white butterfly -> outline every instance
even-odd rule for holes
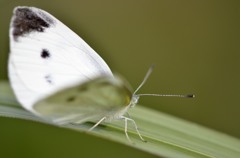
[[[33,7],[16,7],[11,21],[10,30],[10,44],[9,67],[9,76],[11,85],[18,100],[23,107],[37,115],[50,120],[55,123],[59,124],[72,123],[80,123],[88,121],[95,121],[97,122],[90,130],[94,128],[103,121],[118,119],[125,119],[125,133],[129,141],[130,140],[127,133],[127,121],[132,121],[141,139],[144,140],[138,131],[136,123],[133,119],[124,116],[128,109],[136,104],[141,95],[145,95],[166,96],[158,94],[135,94],[144,83],[151,72],[152,67],[148,72],[144,80],[134,93],[128,83],[123,79],[113,75],[109,67],[99,55],[85,42],[76,34],[52,15],[40,9]],[[174,95],[165,95],[168,96],[176,96]],[[181,97],[183,95],[176,95]]]

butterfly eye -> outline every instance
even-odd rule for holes
[[[41,57],[45,59],[48,58],[50,58],[50,54],[48,50],[47,49],[43,49],[41,52]]]

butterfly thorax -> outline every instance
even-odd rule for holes
[[[107,115],[106,116],[106,121],[110,121],[116,119],[121,119],[121,115],[122,116],[127,112],[129,108],[132,108],[138,103],[139,97],[138,95],[133,94],[130,102],[127,106],[123,106],[123,107],[119,109],[119,108],[112,111],[112,113],[110,113]]]

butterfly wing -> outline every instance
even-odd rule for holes
[[[37,102],[33,107],[33,108],[38,114],[55,122],[61,124],[71,122],[76,122],[78,123],[86,121],[93,120],[91,121],[99,120],[104,117],[110,120],[115,119],[124,114],[127,109],[130,103],[132,95],[131,88],[126,84],[124,80],[118,77],[113,78],[105,76],[97,78],[84,83],[77,84],[72,87],[59,91]]]
[[[18,100],[23,106],[29,110],[32,110],[32,105],[39,100],[59,90],[77,83],[82,83],[88,80],[90,80],[98,76],[108,76],[113,77],[112,72],[102,58],[86,43],[78,36],[66,26],[50,14],[40,9],[32,7],[16,7],[11,21],[10,32],[10,44],[9,67],[9,77],[16,96]]]

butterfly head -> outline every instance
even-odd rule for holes
[[[134,107],[138,102],[139,98],[139,96],[137,95],[133,95],[129,106],[130,106],[130,108]]]

